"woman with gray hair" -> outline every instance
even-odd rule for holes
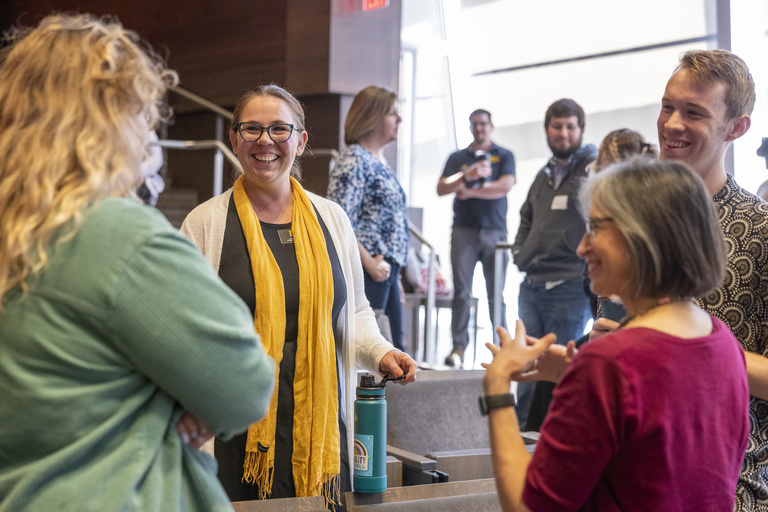
[[[600,145],[597,159],[586,167],[590,174],[598,173],[612,165],[620,163],[631,158],[640,157],[654,159],[658,156],[654,147],[646,141],[641,134],[630,129],[623,128],[612,131],[605,136]],[[587,266],[585,265],[583,277],[584,292],[589,298],[594,321],[591,331],[575,341],[575,347],[578,348],[591,339],[616,329],[619,321],[625,314],[624,306],[613,297],[597,295],[591,292]],[[539,372],[531,372],[527,375],[516,377],[517,382],[537,382],[532,403],[525,426],[527,430],[539,430],[549,409],[549,405],[555,380],[543,383]],[[553,351],[566,350],[562,344],[552,347]],[[542,370],[547,369],[541,365]]]
[[[501,346],[488,345],[494,356],[484,378],[486,412],[490,410],[491,443],[496,480],[504,511],[607,510],[719,511],[732,509],[735,489],[749,434],[748,392],[744,355],[737,340],[725,325],[696,306],[692,298],[706,294],[721,283],[725,272],[724,242],[710,198],[702,182],[685,164],[673,161],[658,162],[642,159],[615,166],[589,178],[580,192],[589,226],[578,249],[587,262],[594,292],[619,295],[628,313],[619,330],[595,339],[577,353],[557,385],[532,458],[520,438],[510,390],[510,379],[537,368],[537,361],[554,341],[552,334],[540,339],[526,338],[523,322],[517,323],[514,339],[500,328]]]
[[[658,158],[658,152],[654,146],[646,141],[640,133],[627,128],[621,128],[608,133],[601,142],[597,159],[588,166],[589,173],[597,173],[613,164],[617,164],[632,158],[642,157],[654,159]],[[591,293],[589,288],[590,282],[585,270],[584,282],[585,292],[589,296],[595,322],[591,331],[575,343],[577,347],[590,339],[616,329],[617,321],[624,316],[624,310],[622,305],[615,302],[609,297],[599,297]]]

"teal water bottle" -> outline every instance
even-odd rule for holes
[[[376,493],[383,492],[387,487],[386,462],[386,416],[385,381],[376,383],[372,374],[362,374],[359,385],[356,389],[356,399],[354,405],[354,475],[353,480],[355,492],[368,493]]]

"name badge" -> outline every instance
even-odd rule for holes
[[[551,205],[551,210],[567,210],[568,204],[568,195],[558,195],[553,198]]]
[[[279,237],[282,244],[286,245],[287,244],[293,244],[294,242],[292,232],[290,229],[279,229],[278,232]]]

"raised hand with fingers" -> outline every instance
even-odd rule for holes
[[[575,343],[572,339],[566,346],[555,344],[550,345],[545,352],[543,352],[535,362],[533,367],[530,371],[512,376],[512,380],[519,382],[541,381],[558,382],[562,377],[568,368],[578,350],[575,347]],[[538,339],[527,335],[527,342],[532,345],[536,343]],[[554,334],[547,334],[545,338],[550,336],[554,337]]]
[[[528,343],[524,324],[519,318],[516,322],[514,339],[502,326],[496,329],[500,339],[500,346],[496,346],[490,343],[486,343],[493,356],[493,362],[481,364],[487,370],[483,382],[486,394],[505,393],[509,391],[509,383],[519,375],[528,372],[534,371],[538,359],[556,340],[555,335],[548,335],[536,340],[532,344]]]

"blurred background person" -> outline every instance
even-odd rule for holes
[[[13,44],[4,50],[0,74],[0,294],[0,510],[231,511],[228,498],[216,478],[215,460],[194,449],[213,433],[225,439],[241,432],[266,413],[274,383],[274,364],[261,347],[246,306],[217,276],[196,248],[154,209],[141,205],[131,191],[142,179],[141,163],[150,130],[159,119],[158,104],[177,76],[118,23],[86,16],[51,15],[35,29],[12,34]]]
[[[554,332],[560,345],[582,336],[591,314],[589,300],[583,290],[583,261],[577,256],[577,247],[586,227],[577,203],[578,191],[587,174],[586,168],[597,156],[597,148],[591,144],[584,144],[585,114],[583,108],[572,99],[564,98],[551,103],[545,114],[544,126],[546,138],[553,155],[544,167],[537,173],[520,211],[520,225],[513,244],[512,253],[515,264],[525,276],[520,286],[519,301],[519,315],[533,336],[540,337]],[[526,430],[538,431],[549,404],[553,387],[549,382],[519,383],[517,408],[522,427]]]
[[[588,172],[593,173],[599,172],[611,165],[622,162],[632,157],[643,156],[653,159],[658,158],[658,151],[637,132],[627,128],[622,128],[611,132],[604,138],[599,147],[597,159],[588,168]],[[623,306],[609,297],[599,297],[590,291],[590,281],[585,269],[584,281],[585,291],[589,297],[595,322],[592,332],[583,336],[577,346],[589,339],[590,335],[594,336],[615,329],[625,314]]]
[[[137,196],[146,204],[152,206],[156,206],[160,194],[165,190],[165,182],[160,172],[164,164],[164,157],[162,147],[156,143],[159,139],[155,130],[150,130],[148,138],[147,153],[141,165],[143,181],[136,191]]]
[[[453,348],[444,361],[447,366],[462,367],[464,359],[464,353],[469,342],[468,329],[470,315],[473,277],[478,261],[481,263],[486,284],[486,291],[491,319],[493,324],[495,284],[495,244],[507,242],[507,195],[516,181],[514,155],[508,150],[494,143],[491,138],[493,127],[490,111],[479,109],[472,112],[469,117],[473,141],[467,148],[454,152],[449,156],[437,186],[438,195],[455,194],[453,206],[454,214],[451,241],[451,257],[454,292],[452,303],[452,332]],[[504,250],[498,280],[501,284],[501,326],[506,327],[506,306],[503,299],[503,292],[509,255]]]
[[[339,503],[340,493],[351,490],[350,466],[354,437],[353,401],[355,396],[357,363],[370,370],[395,377],[407,372],[409,381],[415,377],[416,362],[382,338],[364,292],[360,256],[348,217],[336,204],[304,190],[297,180],[300,168],[297,158],[304,152],[308,137],[303,106],[292,94],[277,85],[265,85],[245,94],[237,103],[229,135],[231,144],[243,170],[233,188],[195,208],[186,219],[181,228],[200,248],[221,277],[249,306],[268,354],[279,363],[277,387],[266,418],[250,427],[247,433],[229,441],[216,439],[214,446],[221,481],[233,501],[300,496],[324,495],[329,503]]]
[[[653,159],[658,158],[658,151],[653,145],[647,142],[641,134],[633,130],[626,128],[622,128],[613,131],[607,134],[602,141],[599,147],[597,159],[593,163],[588,166],[588,170],[593,173],[599,172],[610,165],[622,162],[636,156],[646,156]]]
[[[579,246],[579,254],[587,260],[594,293],[620,296],[628,314],[618,331],[596,338],[578,352],[557,386],[533,456],[527,452],[519,433],[513,401],[492,397],[509,393],[510,379],[537,368],[537,361],[554,341],[554,336],[526,340],[524,324],[519,320],[514,340],[501,328],[502,348],[487,344],[495,355],[484,376],[485,402],[502,405],[490,411],[491,446],[496,482],[504,511],[601,510],[732,511],[735,491],[749,436],[749,399],[745,355],[733,333],[720,320],[699,308],[693,300],[719,286],[725,276],[726,250],[711,198],[701,179],[685,164],[673,161],[660,162],[641,159],[616,166],[589,178],[580,194],[590,225]]]
[[[330,175],[327,197],[342,206],[349,217],[356,236],[364,271],[365,291],[372,308],[383,310],[388,317],[394,346],[403,351],[402,307],[400,289],[400,269],[406,264],[409,240],[408,213],[406,195],[394,172],[384,159],[383,148],[396,140],[400,121],[396,93],[377,86],[368,86],[355,96],[346,119],[344,136],[347,146],[340,154]]]

